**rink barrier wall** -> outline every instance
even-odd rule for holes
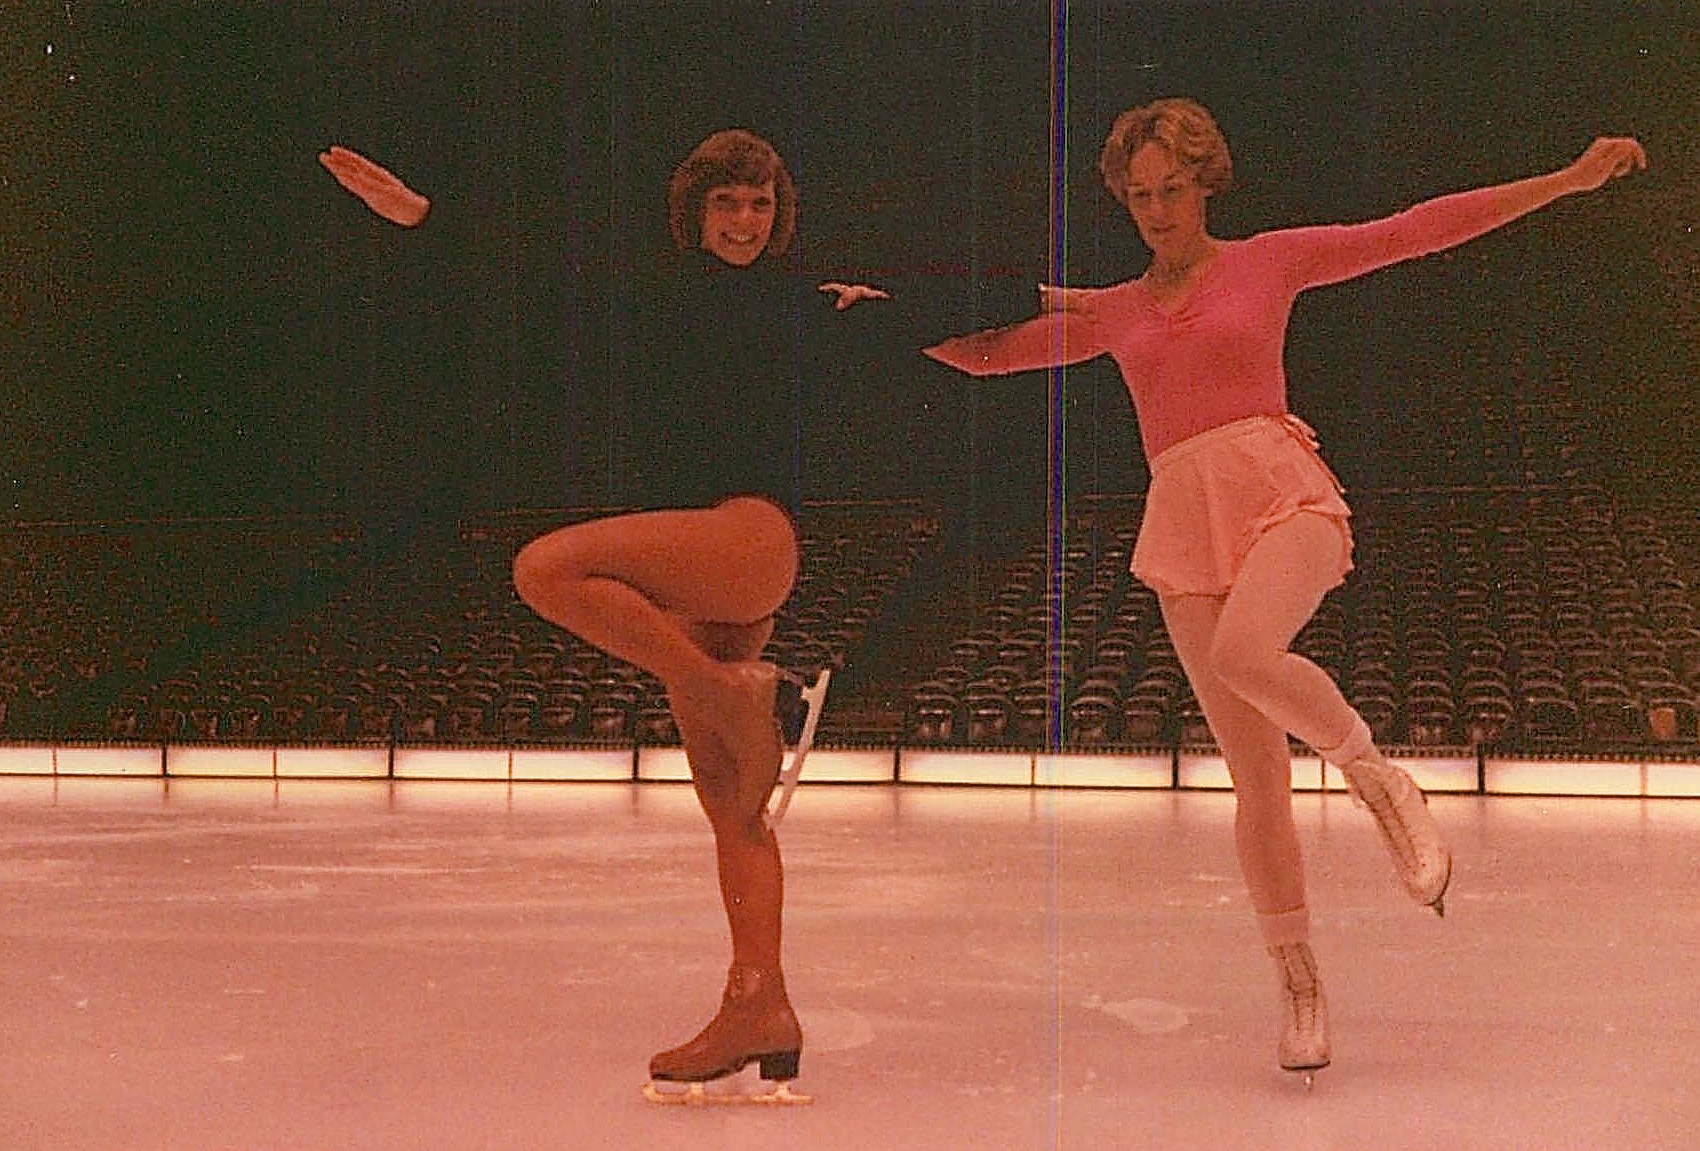
[[[238,746],[186,743],[65,742],[0,744],[0,776],[503,782],[688,782],[689,771],[682,748],[607,745],[574,747],[359,744]],[[884,746],[816,747],[804,770],[805,782],[1165,790],[1227,790],[1231,785],[1226,765],[1216,749],[1187,747],[1083,753]],[[1654,754],[1599,758],[1480,749],[1388,749],[1430,793],[1649,798],[1700,798],[1700,755]],[[1293,757],[1293,787],[1300,792],[1345,792],[1344,778],[1314,754],[1300,750]]]

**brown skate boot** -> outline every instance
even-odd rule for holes
[[[710,1023],[687,1044],[656,1054],[650,1062],[651,1081],[644,1094],[657,1102],[807,1102],[807,1096],[791,1095],[786,1085],[798,1075],[803,1032],[787,998],[781,972],[734,964],[730,970],[720,1010]],[[700,1087],[706,1082],[735,1074],[751,1063],[758,1063],[761,1077],[780,1084],[772,1094],[756,1096],[708,1096]],[[660,1083],[685,1083],[693,1086],[688,1092],[666,1091],[656,1085]]]

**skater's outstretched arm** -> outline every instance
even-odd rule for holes
[[[1592,191],[1648,164],[1644,148],[1632,138],[1599,138],[1573,163],[1550,173],[1437,197],[1385,218],[1361,224],[1295,228],[1266,237],[1288,247],[1288,264],[1297,288],[1340,282],[1389,265],[1445,250],[1488,233],[1568,195]]]
[[[1013,325],[952,338],[922,349],[925,356],[975,377],[1015,373],[1084,362],[1104,352],[1096,321],[1085,301],[1077,298],[1070,310],[1055,310]]]
[[[359,198],[373,211],[391,222],[404,227],[415,227],[424,220],[429,211],[431,201],[412,189],[386,169],[356,152],[340,146],[334,146],[319,155],[319,161],[344,188]]]
[[[1064,311],[1087,311],[1092,301],[1103,289],[1099,288],[1082,288],[1051,285],[1040,283],[1038,289],[1041,313]]]

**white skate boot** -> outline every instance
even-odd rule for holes
[[[1284,1025],[1278,1048],[1279,1064],[1285,1070],[1303,1074],[1306,1088],[1313,1087],[1315,1073],[1332,1062],[1327,1003],[1317,972],[1315,960],[1308,943],[1299,942],[1268,947],[1268,953],[1274,961],[1282,982]]]
[[[1341,769],[1356,800],[1373,814],[1401,878],[1411,898],[1445,916],[1444,898],[1450,883],[1453,859],[1444,837],[1427,806],[1426,796],[1404,770],[1390,763],[1361,760]]]
[[[1341,748],[1323,755],[1340,768],[1355,802],[1371,811],[1410,897],[1444,917],[1444,900],[1452,874],[1452,854],[1441,830],[1429,810],[1426,797],[1407,772],[1391,763],[1376,749],[1360,719],[1360,728]]]

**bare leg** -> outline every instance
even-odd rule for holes
[[[1258,711],[1278,729],[1296,735],[1341,769],[1356,796],[1372,811],[1402,879],[1413,898],[1442,914],[1451,872],[1451,854],[1420,790],[1404,771],[1389,762],[1374,746],[1367,726],[1323,669],[1289,650],[1290,643],[1314,613],[1333,582],[1338,549],[1346,545],[1338,526],[1323,516],[1306,513],[1268,530],[1252,548],[1220,610],[1205,658],[1210,670],[1229,691]]]
[[[1334,582],[1334,559],[1345,544],[1337,525],[1324,516],[1303,513],[1269,530],[1251,549],[1221,613],[1208,654],[1212,669],[1232,692],[1252,705],[1278,727],[1319,750],[1339,746],[1352,731],[1359,718],[1328,674],[1313,662],[1288,650],[1293,639],[1312,617]]]
[[[788,597],[796,576],[798,546],[786,513],[763,500],[742,497],[709,509],[647,512],[570,525],[529,543],[515,559],[514,581],[521,598],[540,615],[600,649],[652,672],[670,687],[693,680],[716,663],[688,633],[685,619],[749,625],[771,617]]]
[[[685,621],[694,620],[744,626],[767,620],[783,605],[795,581],[798,559],[795,533],[787,514],[766,500],[739,497],[711,509],[649,512],[573,525],[545,535],[525,547],[514,561],[514,582],[519,595],[536,613],[602,650],[652,672],[663,682],[675,704],[688,698],[702,704],[706,722],[741,747],[764,739],[750,686],[694,640]]]
[[[783,869],[777,840],[764,817],[766,802],[776,779],[782,753],[777,732],[758,755],[736,756],[702,714],[699,704],[675,701],[673,711],[683,739],[697,795],[714,832],[721,893],[731,932],[734,964],[778,971],[780,966],[783,894]],[[772,632],[772,620],[750,625],[697,625],[691,629],[711,656],[725,663],[745,661],[758,655]]]
[[[797,1075],[803,1032],[787,997],[781,965],[783,870],[778,843],[765,817],[766,802],[778,775],[783,747],[776,723],[769,716],[766,741],[739,754],[706,721],[699,702],[675,698],[672,707],[686,746],[697,794],[714,831],[721,896],[731,932],[733,956],[721,1008],[705,1028],[685,1044],[657,1054],[650,1063],[651,1080],[697,1082],[732,1073],[749,1061],[759,1061],[763,1078],[789,1080]],[[699,625],[688,628],[710,656],[726,662],[744,662],[760,652],[771,631],[771,620],[749,625]]]
[[[514,580],[521,597],[541,615],[601,649],[651,671],[666,685],[699,797],[715,834],[722,892],[732,931],[735,960],[777,967],[783,887],[777,843],[761,817],[782,753],[769,709],[751,705],[747,692],[724,692],[727,668],[756,660],[773,629],[772,616],[791,591],[797,568],[796,538],[788,516],[774,505],[759,499],[734,499],[711,509],[641,513],[575,525],[545,535],[522,550],[515,562]]]
[[[721,1009],[696,1037],[651,1059],[651,1079],[696,1082],[723,1076],[756,1059],[765,1078],[787,1080],[796,1076],[803,1035],[785,993],[780,961],[784,873],[777,841],[765,818],[766,802],[777,778],[783,751],[769,690],[752,690],[750,677],[737,672],[752,667],[773,630],[772,616],[788,597],[797,573],[797,545],[790,519],[776,506],[758,499],[737,499],[704,511],[644,513],[564,528],[529,544],[515,560],[515,589],[537,613],[611,654],[645,668],[663,681],[684,742],[696,792],[715,836],[719,887],[732,938],[733,957]]]
[[[1225,599],[1205,596],[1165,596],[1159,600],[1169,634],[1204,715],[1222,751],[1233,780],[1236,797],[1236,850],[1253,906],[1260,918],[1282,916],[1306,907],[1306,898],[1302,853],[1291,811],[1291,760],[1285,732],[1223,683],[1211,661]]]

